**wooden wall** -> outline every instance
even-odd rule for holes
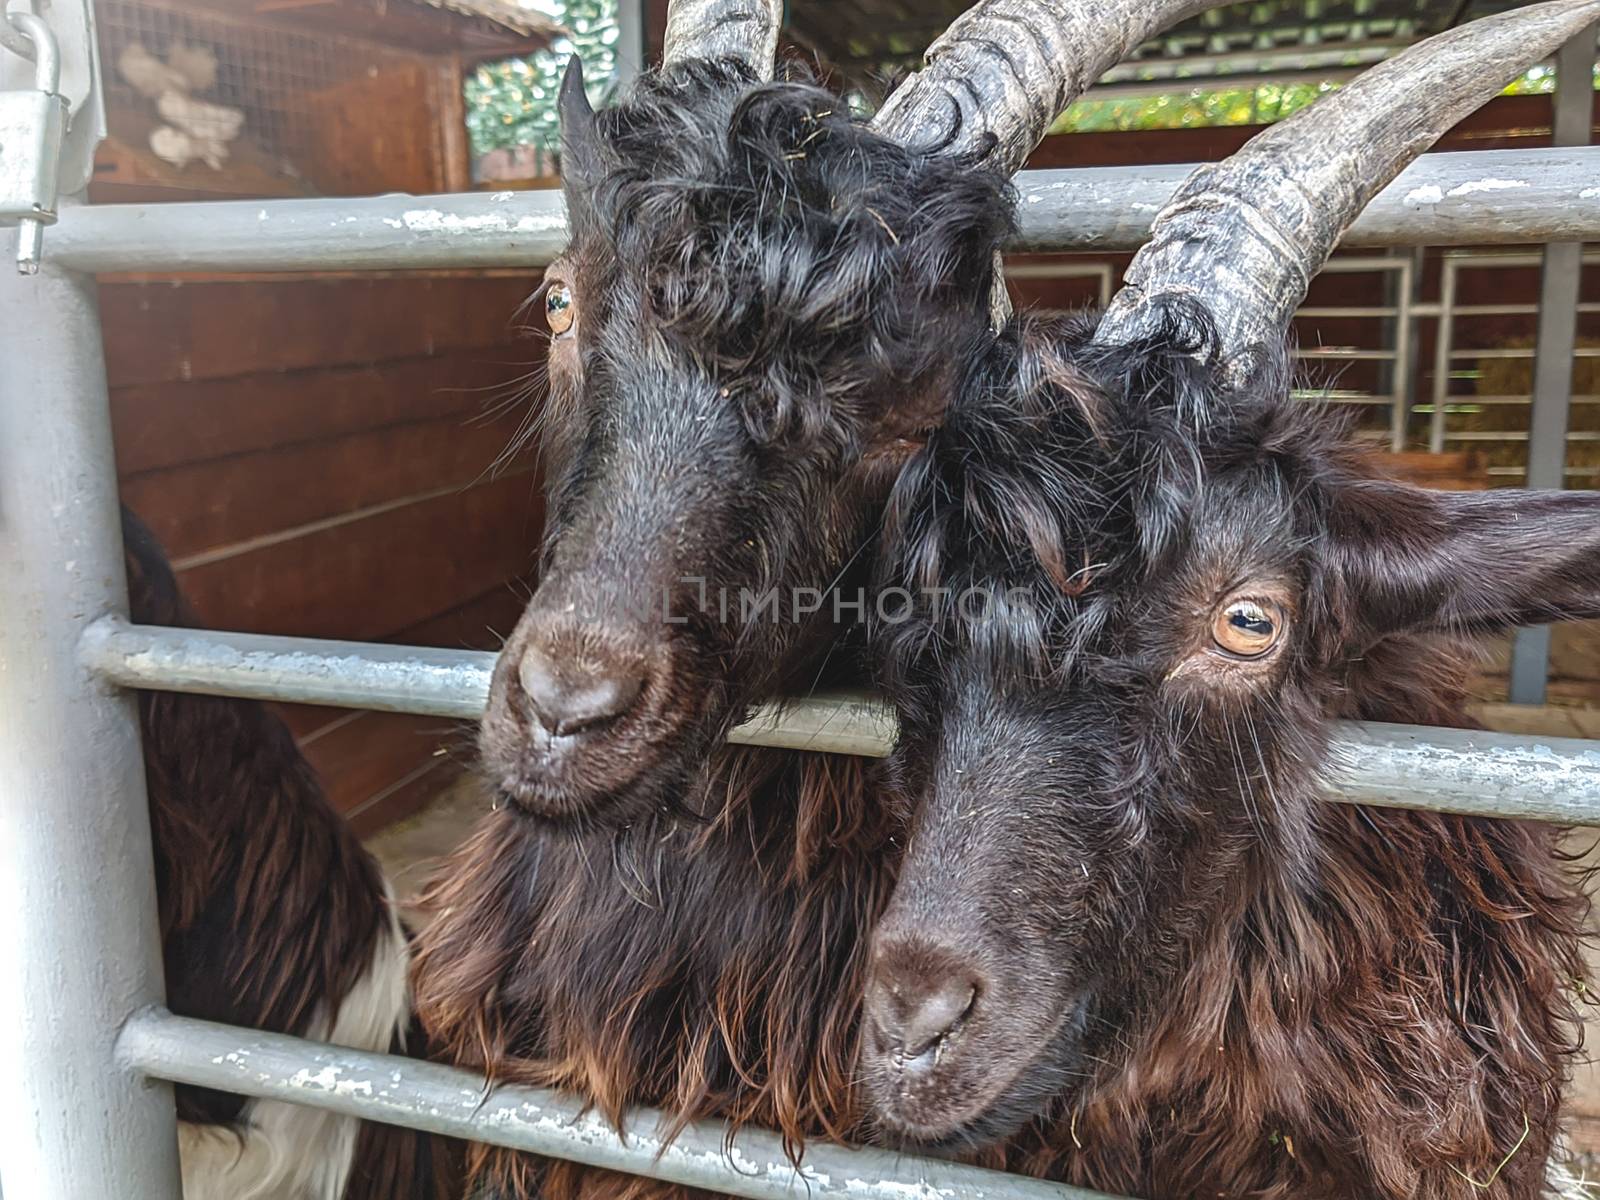
[[[530,407],[495,404],[539,363],[541,344],[516,336],[516,311],[533,285],[527,274],[460,274],[103,280],[101,302],[122,494],[163,540],[204,623],[220,629],[492,649],[520,612],[542,525],[540,486],[531,453],[501,461]],[[425,7],[397,9],[375,24],[366,2],[243,15],[230,0],[184,0],[176,9],[205,9],[201,26],[223,59],[246,71],[266,69],[248,55],[274,37],[260,22],[338,33],[363,56],[344,83],[281,101],[298,122],[282,132],[296,151],[295,189],[330,195],[465,190],[470,180],[461,94],[465,55],[532,49],[536,43]],[[338,806],[367,832],[426,800],[468,756],[472,732],[435,719],[293,707],[285,711]],[[144,149],[152,117],[144,105],[112,111],[113,138],[100,148],[90,201],[127,203],[279,194],[289,184],[266,165],[239,154],[223,173],[198,164],[174,171]]]
[[[542,515],[539,481],[531,453],[500,462],[530,404],[494,405],[538,364],[540,345],[515,333],[514,313],[531,286],[525,275],[435,275],[220,281],[104,281],[101,300],[122,494],[164,541],[203,620],[212,627],[308,636],[492,649],[515,620],[534,561]],[[396,818],[427,798],[461,762],[471,732],[437,719],[301,708],[286,711],[339,806],[365,831]]]

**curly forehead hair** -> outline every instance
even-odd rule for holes
[[[1031,599],[1008,607],[1005,621],[968,620],[960,606],[942,605],[940,624],[916,623],[884,630],[880,646],[890,666],[903,670],[943,639],[971,644],[987,639],[1033,668],[1050,662],[1053,648],[1090,639],[1112,608],[1105,598],[1115,586],[1151,576],[1185,546],[1191,517],[1216,472],[1259,465],[1260,500],[1286,500],[1286,493],[1315,495],[1321,472],[1358,473],[1343,416],[1290,398],[1291,353],[1285,340],[1258,349],[1258,370],[1248,388],[1223,392],[1217,382],[1216,332],[1206,312],[1175,304],[1154,335],[1129,346],[1094,346],[1096,315],[1028,316],[1012,323],[984,353],[966,363],[942,426],[900,474],[887,506],[879,583],[925,595],[961,593],[971,587]]]
[[[941,369],[953,353],[948,340],[981,325],[993,284],[993,254],[1012,228],[1013,197],[1007,180],[969,159],[911,150],[873,133],[843,99],[804,81],[757,84],[732,63],[689,62],[643,76],[629,97],[597,114],[598,176],[586,193],[589,221],[580,221],[579,255],[607,248],[611,278],[638,286],[648,318],[728,380],[760,388],[776,400],[781,420],[787,405],[826,395],[835,403],[876,382],[917,380]]]

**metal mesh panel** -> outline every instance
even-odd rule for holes
[[[1447,254],[1442,265],[1440,332],[1434,370],[1432,449],[1472,448],[1485,455],[1491,478],[1520,487],[1526,482],[1536,337],[1539,311],[1537,288],[1542,259],[1538,254]],[[1590,488],[1600,483],[1600,299],[1580,300],[1566,471],[1568,486]],[[1583,256],[1591,284],[1600,265],[1600,252]]]
[[[215,86],[197,98],[244,111],[243,134],[257,149],[280,160],[291,173],[308,152],[307,131],[319,120],[323,98],[330,88],[411,59],[376,44],[324,34],[312,35],[218,15],[173,10],[134,0],[102,0],[96,7],[108,110],[119,112],[152,113],[152,103],[127,83],[117,66],[125,49],[137,43],[163,61],[176,45],[204,48],[216,56],[218,68]]]

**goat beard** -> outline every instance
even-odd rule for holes
[[[866,1133],[855,1088],[859,1018],[868,937],[893,887],[895,817],[877,796],[871,759],[729,746],[714,754],[675,808],[651,813],[625,828],[559,826],[504,809],[491,812],[444,865],[422,899],[433,920],[421,935],[412,973],[416,1006],[430,1039],[448,1061],[483,1071],[493,1080],[562,1089],[589,1101],[614,1125],[636,1104],[658,1105],[672,1113],[671,1135],[701,1117],[777,1129],[796,1158],[807,1139],[858,1140]],[[601,1195],[672,1196],[674,1189],[635,1180],[625,1188],[581,1167],[542,1163],[513,1151],[475,1146],[471,1166],[476,1179],[507,1197],[570,1200]]]

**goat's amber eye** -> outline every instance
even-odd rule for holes
[[[1250,659],[1262,657],[1276,647],[1282,636],[1284,621],[1281,609],[1269,601],[1239,599],[1231,602],[1218,612],[1213,623],[1212,635],[1218,647],[1232,656]]]
[[[575,317],[575,310],[571,289],[566,283],[552,282],[547,286],[545,304],[547,323],[552,333],[559,337],[571,330]]]

